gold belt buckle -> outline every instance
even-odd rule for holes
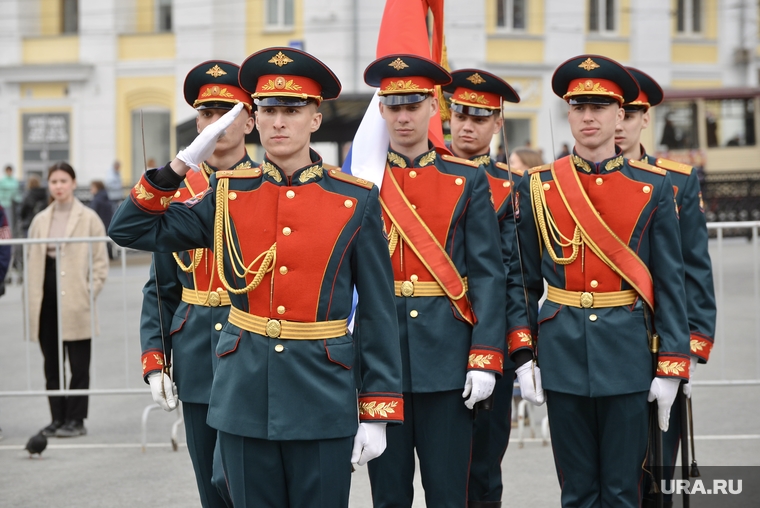
[[[209,294],[208,298],[208,302],[209,306],[214,307],[215,307],[219,306],[221,302],[221,298],[219,294],[215,291],[210,291]]]
[[[593,293],[589,292],[582,292],[580,298],[580,304],[582,308],[589,308],[593,307],[594,299]]]
[[[271,338],[278,338],[281,333],[281,324],[278,320],[270,319],[266,325],[266,334]]]
[[[414,284],[410,281],[403,281],[401,285],[401,294],[405,297],[409,297],[413,296],[414,292]]]

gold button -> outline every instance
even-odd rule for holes
[[[463,179],[461,178],[456,178],[455,183],[457,186],[461,186],[463,183]]]
[[[281,266],[279,270],[280,274],[284,275],[288,273],[288,268],[285,266]]]
[[[596,178],[596,184],[598,185],[602,185],[603,183],[603,179],[601,177],[597,177],[599,178]]]
[[[643,188],[643,192],[646,193],[650,193],[651,191],[651,190],[650,186],[644,186]]]
[[[415,171],[410,171],[409,174],[410,178],[415,178],[417,176],[417,172]]]
[[[274,348],[275,352],[281,353],[284,349],[284,346],[281,344],[277,344]]]
[[[237,196],[238,195],[234,192],[229,192],[228,197],[229,200],[235,200]]]
[[[416,274],[412,274],[410,277],[410,280],[413,282],[417,282],[418,280],[418,276]]]
[[[291,228],[287,227],[283,228],[282,233],[286,236],[288,236],[292,233]]]
[[[550,184],[548,183],[544,183],[543,186],[543,190],[549,190],[550,188]]]
[[[177,190],[174,195],[175,198],[179,198],[181,194],[179,190]]]
[[[222,330],[223,326],[221,323],[216,323],[214,327],[216,331],[218,331]]]
[[[333,169],[334,170],[330,170],[329,172],[332,176],[333,175],[337,173],[337,171]]]
[[[261,174],[261,170],[257,168],[257,169],[254,170],[253,173],[254,176],[259,176]]]
[[[416,318],[419,314],[417,310],[412,310],[410,311],[410,315],[412,318]]]
[[[290,199],[294,198],[295,196],[295,192],[292,190],[288,190],[286,193],[286,197]]]
[[[277,309],[278,314],[284,314],[286,310],[284,306],[280,305],[282,306],[278,306]]]
[[[597,321],[598,318],[596,314],[592,314],[590,315],[589,316],[589,320],[593,322]]]
[[[593,289],[594,288],[598,287],[598,281],[594,280],[593,279],[590,283],[590,285]]]
[[[412,204],[412,208],[416,210],[417,206],[416,208],[416,205]]]
[[[510,182],[506,181],[504,182],[503,183],[503,187],[505,187],[505,188],[510,186]]]
[[[353,207],[353,203],[352,201],[347,199],[347,200],[344,201],[344,205],[346,208],[350,208]]]

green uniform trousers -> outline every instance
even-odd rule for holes
[[[188,449],[194,469],[199,492],[203,508],[233,508],[222,466],[221,457],[217,443],[217,430],[207,425],[206,421],[208,410],[208,404],[203,404],[183,402],[182,406]]]

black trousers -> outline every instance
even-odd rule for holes
[[[59,390],[57,302],[57,294],[55,264],[55,259],[47,257],[42,302],[40,315],[39,340],[44,360],[44,369],[46,380],[46,390]],[[71,372],[70,389],[89,389],[89,371],[91,356],[91,339],[72,341],[63,341],[64,362],[68,358]],[[52,419],[62,421],[86,419],[88,411],[88,396],[50,396],[49,401]],[[64,385],[66,380],[64,370]]]

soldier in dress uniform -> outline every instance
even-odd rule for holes
[[[506,271],[515,239],[515,224],[513,215],[512,188],[518,184],[524,172],[510,168],[508,164],[494,161],[489,154],[492,137],[499,134],[503,125],[502,102],[519,103],[520,97],[506,81],[486,71],[475,69],[464,69],[452,72],[452,82],[442,88],[451,94],[449,99],[451,112],[450,126],[452,135],[451,150],[454,155],[471,160],[485,169],[488,178],[493,207],[496,212],[499,226],[502,258]],[[523,363],[532,358],[532,350],[528,344],[513,344],[511,351],[505,341],[504,347],[508,354],[504,359],[504,374],[496,383],[490,410],[477,412],[474,424],[468,494],[470,508],[500,508],[503,488],[501,465],[508,444],[511,427],[511,403],[515,373],[515,364],[510,357],[521,349],[528,356]]]
[[[672,185],[668,172],[643,162],[625,159],[614,143],[615,126],[623,117],[622,103],[632,101],[640,94],[636,81],[619,63],[598,55],[580,55],[561,64],[552,77],[552,90],[569,103],[568,120],[576,143],[572,155],[529,171],[518,188],[518,231],[522,256],[512,255],[508,283],[509,303],[526,306],[519,274],[523,273],[529,301],[523,327],[510,331],[536,337],[537,358],[546,395],[556,468],[562,491],[562,506],[640,506],[643,466],[647,453],[649,410],[647,401],[657,400],[657,419],[660,429],[667,430],[670,409],[681,381],[689,377],[689,340],[685,306],[683,264]],[[539,312],[537,303],[544,291],[544,278],[548,285],[547,298]]]
[[[188,446],[203,507],[232,507],[222,469],[217,443],[217,431],[206,424],[210,391],[217,359],[214,353],[222,327],[229,313],[230,298],[216,276],[216,265],[211,249],[196,249],[173,254],[155,253],[150,277],[143,289],[143,304],[140,330],[144,379],[150,384],[154,400],[169,412],[177,406],[171,381],[164,370],[171,362],[179,399],[184,403],[182,407]],[[252,99],[238,84],[239,66],[226,61],[212,60],[201,63],[189,72],[184,83],[184,98],[197,112],[196,124],[199,133],[240,102],[244,104],[244,110],[217,142],[213,153],[200,164],[200,171],[189,171],[173,198],[178,201],[184,201],[208,189],[210,176],[218,169],[249,169],[254,166],[245,149],[245,136],[253,130]]]
[[[680,237],[684,262],[686,302],[690,335],[690,382],[683,387],[685,397],[691,396],[691,379],[698,363],[707,363],[713,345],[716,317],[716,309],[711,261],[708,249],[708,235],[700,186],[697,174],[690,165],[648,155],[640,140],[641,133],[650,123],[649,108],[659,105],[663,99],[663,90],[651,76],[637,69],[628,67],[628,71],[636,78],[641,91],[636,100],[624,104],[625,117],[617,126],[615,140],[626,158],[642,161],[668,171],[674,189],[679,218]],[[663,437],[664,479],[672,479],[680,441],[681,415],[680,406],[676,404],[671,413],[671,426]],[[672,506],[671,495],[666,493],[666,506]],[[645,499],[645,503],[653,503],[653,499]]]
[[[320,102],[338,97],[341,83],[323,63],[303,51],[278,46],[252,54],[240,67],[239,85],[251,94],[257,106],[254,119],[267,155],[259,167],[216,172],[209,180],[210,188],[186,202],[169,204],[190,167],[199,164],[243,108],[240,104],[207,128],[166,167],[146,173],[117,212],[111,226],[111,237],[122,246],[168,252],[200,248],[213,248],[221,286],[227,290],[231,303],[228,321],[224,324],[215,353],[219,358],[210,395],[208,424],[219,431],[219,446],[234,506],[348,506],[352,462],[362,464],[384,451],[386,424],[402,423],[404,411],[397,323],[394,315],[392,270],[383,233],[378,189],[369,182],[323,167],[321,157],[309,147],[310,135],[321,126]],[[354,285],[359,296],[355,337],[348,333],[346,320],[351,310]],[[355,350],[359,359],[357,376],[352,372]]]
[[[392,55],[378,59],[365,69],[365,83],[379,88],[380,112],[391,138],[380,194],[388,249],[393,266],[397,316],[401,338],[405,425],[388,429],[388,447],[385,454],[368,465],[375,508],[412,506],[415,447],[419,458],[427,506],[466,506],[473,405],[489,396],[503,368],[505,284],[496,217],[490,198],[486,172],[474,162],[437,152],[427,138],[429,121],[439,107],[435,92],[436,85],[446,85],[452,78],[443,68],[427,59],[410,55]]]

